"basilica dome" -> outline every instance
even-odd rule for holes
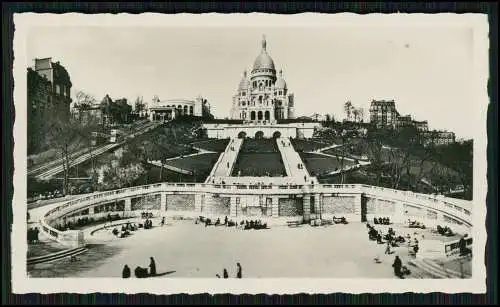
[[[268,69],[275,70],[275,67],[274,62],[270,56],[268,54],[266,48],[266,42],[265,38],[263,38],[262,43],[262,48],[261,52],[258,56],[254,62],[253,69],[253,70],[262,69]]]

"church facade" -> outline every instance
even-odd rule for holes
[[[263,37],[261,51],[255,60],[250,75],[245,71],[239,84],[237,92],[233,97],[231,112],[231,118],[248,122],[263,122],[272,123],[279,119],[294,119],[294,97],[293,93],[289,93],[286,81],[284,79],[281,69],[277,75],[274,61],[267,52],[267,43],[265,37]]]

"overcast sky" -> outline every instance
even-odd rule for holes
[[[424,28],[412,27],[386,28],[350,27],[328,28],[241,28],[134,27],[64,27],[34,28],[28,35],[27,54],[28,59],[51,57],[66,67],[72,79],[73,90],[83,90],[96,96],[100,100],[108,93],[113,99],[125,97],[132,103],[138,95],[150,102],[155,93],[160,99],[191,98],[201,95],[209,100],[216,117],[228,117],[231,101],[245,69],[250,70],[256,57],[260,53],[262,33],[266,35],[268,52],[274,60],[277,70],[282,69],[290,92],[295,93],[296,115],[311,115],[315,112],[334,114],[336,119],[344,119],[343,104],[349,100],[357,107],[364,107],[366,120],[371,99],[395,99],[398,111],[402,114],[412,114],[416,120],[428,120],[431,129],[447,129],[455,132],[458,137],[473,137],[472,122],[468,119],[474,104],[471,84],[473,41],[473,32],[468,28]]]

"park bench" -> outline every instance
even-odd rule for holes
[[[287,221],[288,228],[289,227],[298,227],[300,224],[300,222],[298,221]]]

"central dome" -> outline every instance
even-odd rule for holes
[[[268,54],[266,48],[266,42],[265,38],[263,38],[262,43],[262,48],[261,52],[257,58],[256,59],[253,66],[253,70],[262,69],[268,69],[275,70],[275,67],[274,62],[270,56]]]

